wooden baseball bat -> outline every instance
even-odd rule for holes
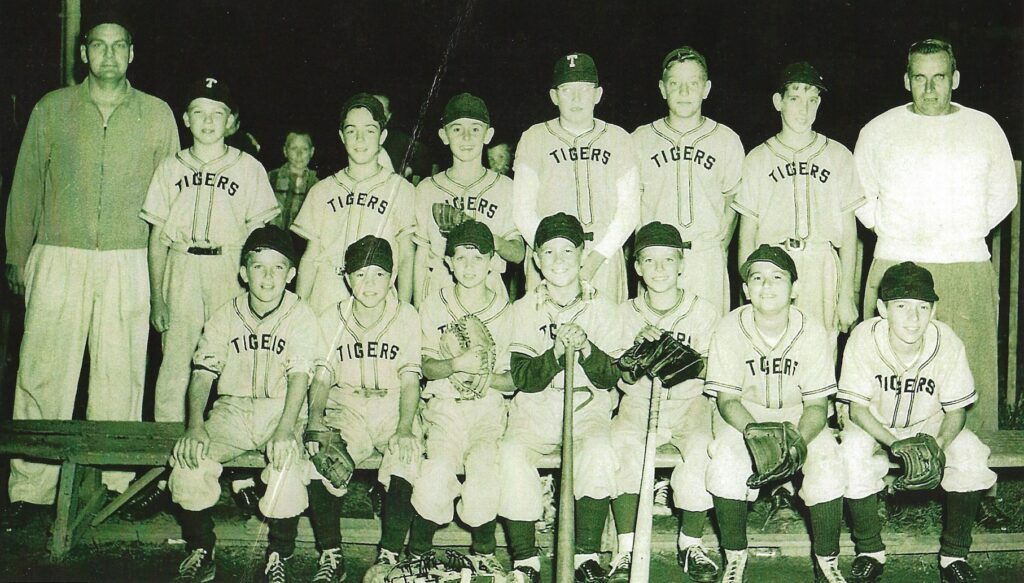
[[[658,428],[660,413],[662,386],[660,379],[654,378],[652,384],[652,390],[650,408],[643,463],[643,469],[632,553],[632,560],[630,572],[630,583],[647,583],[650,574],[651,543],[653,515],[655,470]]]
[[[573,453],[574,373],[577,350],[566,351],[565,358],[563,416],[560,486],[559,506],[557,513],[558,526],[557,537],[557,565],[555,582],[560,583],[570,583],[574,580],[575,528],[575,504],[573,484]]]

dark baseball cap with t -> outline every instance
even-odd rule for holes
[[[348,246],[345,255],[345,272],[353,273],[367,266],[375,265],[390,273],[393,269],[393,258],[391,244],[386,240],[371,235],[367,235]]]
[[[297,262],[295,249],[291,235],[279,227],[272,225],[266,225],[254,230],[248,237],[243,246],[241,256],[242,264],[245,264],[249,253],[264,250],[274,250],[287,258],[293,266]]]
[[[191,86],[187,95],[186,108],[191,105],[194,100],[202,98],[222,103],[232,112],[236,110],[236,104],[232,98],[230,88],[222,81],[213,77],[204,77],[196,80]]]
[[[741,266],[739,271],[741,276],[745,282],[748,278],[751,268],[754,263],[763,262],[771,263],[790,274],[792,283],[797,280],[797,269],[792,258],[785,250],[780,247],[762,244],[753,252]]]
[[[667,247],[681,249],[679,250],[690,248],[690,243],[682,241],[680,234],[677,228],[671,225],[655,221],[645,225],[638,230],[635,237],[635,251],[637,254],[641,250],[648,247]]]
[[[787,86],[790,84],[802,83],[816,87],[822,92],[828,91],[821,76],[813,66],[806,62],[797,62],[789,65],[783,71],[778,88],[779,93],[784,94]]]
[[[538,249],[548,241],[558,238],[563,238],[568,240],[578,247],[582,245],[585,241],[593,239],[593,234],[584,232],[581,224],[576,217],[565,213],[559,213],[545,217],[540,222],[535,233],[534,248]]]
[[[487,255],[493,253],[495,249],[493,234],[486,224],[478,221],[470,220],[458,225],[450,231],[447,238],[445,252],[445,256],[453,256],[457,247],[462,246],[475,248],[482,254]]]
[[[442,119],[443,125],[447,125],[459,119],[472,119],[483,123],[489,126],[490,122],[489,112],[486,105],[482,99],[469,93],[462,93],[453,97],[447,104],[444,110]]]
[[[387,118],[383,104],[374,96],[368,93],[357,93],[348,99],[342,107],[340,114],[339,123],[343,125],[346,117],[350,110],[359,108],[363,108],[368,110],[372,117],[383,129],[386,124]]]
[[[926,269],[912,262],[907,261],[888,268],[880,281],[878,291],[878,298],[884,302],[900,299],[913,299],[928,302],[936,302],[939,298],[935,292],[932,274]]]
[[[563,84],[573,82],[589,82],[595,85],[599,84],[597,68],[593,59],[585,53],[572,53],[557,60],[554,66],[551,88],[556,88]]]

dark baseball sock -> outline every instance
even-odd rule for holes
[[[277,552],[283,558],[290,558],[294,552],[296,546],[297,530],[299,520],[299,516],[281,519],[267,519],[268,525],[268,552]]]
[[[321,551],[340,547],[342,542],[340,524],[342,505],[341,498],[333,495],[326,488],[321,480],[312,480],[307,487],[309,502],[309,515],[317,549]]]
[[[967,557],[972,543],[972,534],[981,500],[984,491],[975,491],[971,492],[947,492],[943,530],[940,539],[940,555],[950,557]]]
[[[192,511],[180,509],[179,518],[183,536],[188,551],[200,548],[213,549],[216,542],[212,513],[212,509],[206,509],[198,511]]]
[[[702,538],[706,521],[707,511],[695,511],[681,510],[680,531],[683,535],[694,538]]]
[[[576,554],[591,554],[601,552],[601,538],[609,510],[609,498],[603,498],[599,499],[584,497],[576,501],[575,508],[575,522]]]
[[[417,511],[413,517],[410,529],[408,550],[410,554],[416,555],[420,555],[424,554],[432,549],[435,532],[443,526],[424,518]]]
[[[611,508],[615,523],[617,534],[626,534],[635,532],[639,501],[639,495],[627,493],[614,498],[611,503]]]
[[[713,499],[717,519],[721,533],[721,546],[727,550],[745,550],[748,545],[746,531],[748,515],[748,506],[746,501],[715,497]]]
[[[856,499],[846,499],[850,523],[851,537],[854,543],[856,553],[873,553],[885,550],[881,535],[881,522],[878,515],[878,501],[877,494],[872,494],[864,498]]]
[[[510,556],[513,561],[522,560],[538,556],[539,552],[536,543],[535,521],[520,521],[508,519],[506,523],[508,538],[508,544]]]
[[[839,556],[839,540],[842,515],[842,506],[843,498],[837,498],[826,502],[809,506],[812,535],[812,546],[814,554],[824,557]]]
[[[495,519],[478,526],[470,528],[471,538],[470,552],[476,554],[495,554],[497,544],[496,537],[496,529],[497,523]]]
[[[385,497],[382,512],[382,533],[380,547],[395,553],[399,553],[403,547],[415,513],[411,502],[412,486],[407,480],[398,476],[391,476],[389,487]]]

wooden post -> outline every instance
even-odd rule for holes
[[[63,0],[63,6],[61,17],[62,38],[61,63],[61,81],[66,86],[75,85],[74,71],[78,56],[78,38],[80,30],[81,14],[80,0]]]
[[[1018,190],[1018,203],[1012,212],[1010,224],[1009,280],[1008,293],[1008,340],[1007,363],[1007,404],[1009,408],[1015,409],[1017,404],[1019,345],[1019,309],[1021,300],[1019,280],[1020,270],[1021,204],[1020,198],[1022,170],[1022,161],[1015,161]]]

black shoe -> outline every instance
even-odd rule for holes
[[[852,561],[851,574],[848,579],[848,583],[875,583],[880,580],[882,574],[884,569],[884,564],[870,556],[864,555],[859,555]]]
[[[710,557],[706,549],[705,550],[701,544],[691,546],[684,550],[679,550],[677,554],[677,562],[688,575],[692,581],[700,583],[714,583],[717,579],[719,570],[718,566]]]
[[[184,583],[208,583],[214,580],[216,575],[216,568],[214,560],[214,549],[197,548],[192,550],[189,554],[180,564],[178,568],[178,574],[174,581]]]
[[[0,522],[5,530],[9,531],[18,530],[24,528],[36,519],[52,512],[54,507],[51,505],[40,505],[22,501],[18,501],[10,504],[3,513]]]
[[[139,521],[151,518],[168,509],[170,500],[166,487],[161,488],[155,481],[138,493],[119,510],[118,515],[121,519],[128,521]]]
[[[799,515],[797,508],[797,503],[794,498],[794,494],[784,487],[780,487],[772,493],[767,502],[767,508],[764,522],[761,530],[765,530],[774,518],[778,518],[781,520],[787,520]]]
[[[973,570],[965,560],[957,560],[949,565],[948,567],[940,568],[941,579],[942,583],[976,583],[977,579]]]
[[[591,559],[584,562],[575,570],[575,581],[578,583],[606,583],[608,575],[604,568],[595,560]]]
[[[259,503],[260,499],[255,486],[248,486],[241,489],[236,492],[232,490],[232,497],[239,509],[248,516],[255,516],[259,511]]]
[[[886,520],[891,521],[900,519],[906,511],[905,505],[899,501],[897,493],[887,491],[882,496],[885,510]]]

